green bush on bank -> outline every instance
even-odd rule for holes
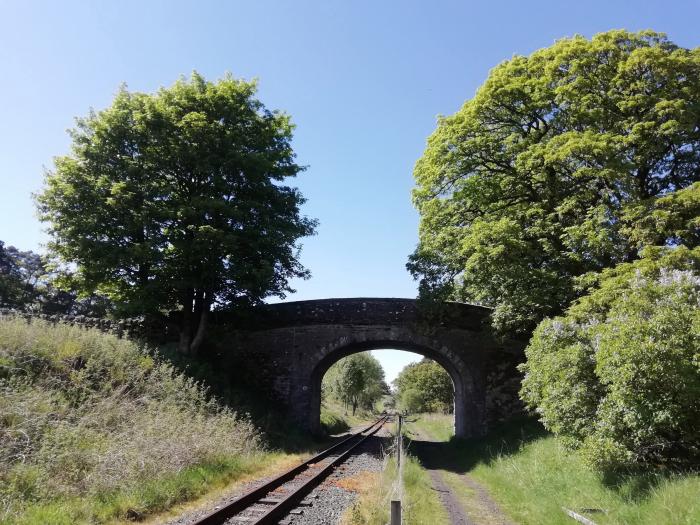
[[[202,493],[208,482],[234,477],[249,468],[262,446],[260,436],[248,420],[217,404],[201,386],[151,356],[135,343],[96,331],[35,321],[28,325],[24,320],[0,318],[0,522],[42,523],[50,516],[51,522],[101,522],[110,519],[140,516]]]
[[[527,349],[527,364],[521,365],[525,375],[521,394],[526,403],[537,411],[545,426],[581,449],[589,465],[602,470],[646,464],[662,464],[676,466],[697,466],[700,461],[700,276],[700,248],[691,250],[681,246],[673,249],[647,249],[642,259],[603,272],[595,290],[572,307],[565,316],[543,321],[538,327]]]

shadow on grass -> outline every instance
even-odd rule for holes
[[[435,469],[464,474],[481,464],[488,466],[497,458],[515,455],[527,444],[552,435],[534,418],[520,418],[501,425],[484,437],[477,439],[453,439],[447,442],[432,442],[416,440],[409,441],[408,451],[419,459],[422,465],[429,469]],[[642,468],[631,470],[598,473],[598,482],[618,494],[623,500],[637,503],[645,499],[662,483],[672,478],[686,476],[694,472],[651,467],[646,470]],[[576,455],[576,451],[571,451],[571,461],[577,464],[581,470],[586,472],[587,468]]]
[[[674,478],[681,478],[690,475],[698,475],[699,471],[692,469],[680,469],[656,468],[653,470],[644,470],[640,468],[618,471],[604,472],[601,476],[601,482],[605,487],[614,491],[620,495],[624,500],[637,503],[643,500],[652,492],[663,483]]]
[[[338,434],[349,431],[350,427],[347,422],[339,416],[335,414],[331,413],[321,413],[321,423],[322,429],[326,434],[330,435],[334,434]]]
[[[415,440],[411,440],[408,446],[408,451],[416,456],[425,467],[431,469],[439,469],[462,474],[467,472],[479,464],[490,464],[493,459],[517,453],[524,444],[549,435],[539,422],[532,418],[518,418],[497,427],[484,438],[466,439],[453,438],[446,442],[434,442]]]

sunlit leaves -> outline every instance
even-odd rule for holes
[[[599,275],[594,290],[569,309],[565,316],[543,321],[538,327],[526,351],[528,361],[520,367],[525,374],[521,395],[526,403],[535,410],[547,428],[569,439],[570,443],[581,448],[589,464],[600,469],[615,468],[642,463],[696,464],[700,457],[700,406],[697,401],[700,395],[700,249],[679,248],[647,249],[644,257],[633,263],[622,264]]]
[[[298,260],[298,238],[313,233],[315,222],[300,215],[303,198],[296,189],[280,183],[304,169],[295,163],[291,143],[293,126],[287,114],[269,111],[255,98],[256,84],[228,76],[212,83],[195,73],[188,79],[183,78],[153,94],[130,92],[122,86],[110,107],[76,121],[71,154],[56,159],[54,170],[46,175],[45,187],[37,199],[42,220],[48,222],[52,250],[65,261],[75,263],[82,286],[109,294],[124,310],[143,312],[176,308],[192,309],[199,297],[203,304],[196,308],[225,307],[237,301],[256,302],[269,295],[283,296],[289,289],[289,279],[308,275]]]
[[[562,40],[527,57],[517,56],[496,66],[478,92],[454,115],[441,118],[413,172],[417,184],[412,197],[421,217],[419,246],[407,266],[421,282],[421,293],[483,303],[496,307],[495,322],[500,328],[529,331],[542,317],[562,311],[577,295],[576,278],[637,257],[644,244],[697,244],[697,227],[690,198],[667,200],[700,179],[700,50],[681,49],[656,32],[609,31],[588,40],[579,36]]]

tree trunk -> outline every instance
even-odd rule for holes
[[[204,290],[200,288],[195,290],[193,300],[192,329],[192,333],[197,333],[201,316],[203,310]]]
[[[183,354],[189,353],[192,340],[192,313],[194,291],[191,289],[187,289],[183,295],[182,320],[180,330],[180,338],[178,346],[178,351]]]
[[[211,292],[204,292],[201,297],[200,306],[199,308],[195,308],[195,310],[200,312],[197,329],[196,333],[190,345],[190,352],[196,355],[204,339],[211,305]]]

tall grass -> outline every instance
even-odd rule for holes
[[[99,523],[113,518],[134,519],[202,493],[209,484],[223,482],[251,469],[262,449],[260,436],[248,419],[222,407],[207,396],[204,389],[134,343],[99,332],[37,321],[27,324],[25,320],[1,318],[0,323],[0,523]]]

